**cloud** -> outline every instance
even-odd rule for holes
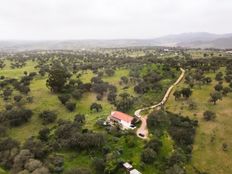
[[[122,38],[151,38],[163,35],[185,32],[194,32],[203,31],[217,33],[227,33],[232,31],[232,25],[230,21],[232,8],[232,0],[141,0],[41,0],[37,1],[33,0],[8,0],[1,2],[0,11],[0,39],[63,39],[99,39]]]

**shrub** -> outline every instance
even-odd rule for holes
[[[28,122],[32,115],[33,114],[31,110],[27,109],[20,108],[18,109],[12,109],[7,111],[3,114],[5,118],[8,122],[10,125],[11,126],[19,126],[26,122]]]
[[[154,139],[150,141],[149,141],[147,145],[146,144],[146,148],[150,148],[154,150],[154,151],[158,153],[160,149],[162,146],[162,142],[160,140]]]
[[[42,119],[43,124],[47,124],[55,122],[55,121],[57,118],[56,112],[55,114],[53,111],[45,110],[47,111],[42,111],[44,112],[40,113],[39,117]]]
[[[102,170],[103,172],[105,168],[105,161],[103,159],[99,158],[95,158],[92,163],[93,168],[95,169],[96,173],[102,174]]]
[[[13,107],[13,105],[9,104],[8,103],[5,107],[6,110],[11,110]]]
[[[38,138],[42,141],[47,141],[49,136],[50,130],[49,128],[45,127],[46,128],[42,128],[39,132],[39,137]]]
[[[98,101],[102,100],[103,96],[102,94],[98,94],[96,97],[96,98]]]
[[[74,121],[80,123],[85,123],[85,115],[81,114],[76,114],[78,115],[75,115]]]
[[[70,95],[66,94],[61,94],[63,95],[59,95],[58,98],[62,104],[64,104],[72,97]]]
[[[7,128],[2,125],[0,125],[0,137],[2,137],[6,136]]]
[[[214,85],[216,86],[214,87],[216,91],[221,91],[223,88],[222,84],[216,84],[218,85]]]
[[[16,102],[20,102],[22,98],[22,96],[20,95],[16,95],[15,97],[14,95],[14,99]]]
[[[206,121],[210,121],[215,119],[216,118],[216,114],[214,112],[210,111],[205,111],[203,114],[203,116]]]
[[[98,112],[102,110],[102,108],[101,104],[96,103],[92,103],[92,105],[90,107],[91,112],[92,110],[96,110],[96,112]]]
[[[9,97],[10,96],[12,95],[13,90],[9,88],[5,89],[4,88],[3,93],[4,98],[6,101]]]
[[[115,73],[116,72],[112,69],[106,69],[105,72],[108,76],[113,76]]]
[[[27,102],[32,103],[33,101],[33,97],[31,96],[29,96],[26,98]]]
[[[216,91],[217,92],[214,92],[210,94],[211,98],[210,101],[214,103],[215,106],[217,104],[215,103],[219,100],[222,100],[222,94],[221,93]]]
[[[23,145],[23,149],[29,149],[32,154],[34,154],[34,157],[40,159],[44,159],[48,152],[47,146],[42,142],[40,140],[33,137],[28,139],[27,139]]]
[[[80,90],[77,89],[73,91],[72,94],[73,97],[78,100],[79,99],[81,99],[82,95],[83,92]]]
[[[130,147],[134,147],[136,145],[135,140],[133,136],[127,136],[125,140],[125,141],[129,148]]]
[[[151,148],[147,148],[143,150],[141,157],[143,162],[146,163],[152,163],[155,159],[157,157],[157,153],[152,149]]]
[[[30,92],[30,88],[29,87],[24,85],[20,85],[18,90],[22,93],[24,94],[28,94]]]
[[[67,102],[65,105],[68,110],[72,112],[73,111],[74,111],[76,107],[76,103],[72,102]]]
[[[231,89],[228,87],[224,87],[222,90],[222,94],[226,96],[230,91],[231,93]]]

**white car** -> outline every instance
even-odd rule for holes
[[[131,129],[133,130],[137,128],[136,127],[135,125],[131,125],[130,128]]]

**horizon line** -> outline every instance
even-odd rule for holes
[[[223,35],[232,34],[232,32],[223,33],[219,33],[203,32],[183,32],[181,33],[177,33],[169,34],[155,37],[146,37],[142,38],[138,37],[131,37],[113,38],[77,38],[73,39],[69,38],[59,39],[60,38],[54,39],[15,39],[11,38],[7,39],[0,39],[1,43],[3,41],[33,41],[31,42],[36,41],[106,41],[123,40],[149,40],[156,39],[169,36],[173,36],[185,34],[204,34],[202,33],[206,34],[219,35]]]

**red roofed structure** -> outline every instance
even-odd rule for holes
[[[135,127],[132,124],[132,122],[134,119],[135,118],[127,114],[117,111],[112,111],[110,116],[108,117],[110,118],[108,118],[111,123],[116,123],[121,125],[123,129],[132,129]]]

